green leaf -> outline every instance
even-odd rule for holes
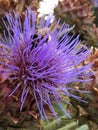
[[[66,125],[66,126],[59,129],[56,130],[74,130],[74,128],[76,128],[78,124],[76,123],[78,122],[72,122]]]
[[[82,125],[81,127],[76,129],[77,130],[89,130],[89,129],[88,125]]]

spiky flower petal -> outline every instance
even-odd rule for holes
[[[70,117],[70,116],[63,107],[61,103],[61,101],[63,101],[68,102],[62,97],[66,96],[75,98],[79,100],[81,100],[78,96],[72,95],[69,90],[75,90],[75,88],[68,87],[69,82],[70,83],[79,82],[86,82],[90,80],[91,79],[87,79],[87,78],[89,74],[90,63],[89,65],[81,66],[80,62],[84,61],[89,52],[86,47],[79,47],[79,37],[78,35],[75,39],[74,36],[69,36],[69,31],[64,34],[63,35],[65,29],[67,29],[67,25],[63,24],[61,28],[58,31],[58,26],[59,22],[58,22],[53,30],[48,30],[44,36],[39,33],[40,31],[37,32],[36,27],[36,14],[29,9],[26,12],[25,19],[22,26],[21,17],[17,14],[14,15],[14,16],[6,14],[6,17],[8,21],[8,25],[5,24],[6,28],[8,32],[8,39],[6,35],[5,34],[5,38],[1,37],[0,43],[2,47],[0,49],[1,54],[0,55],[0,75],[5,74],[7,75],[7,78],[10,82],[10,86],[8,86],[11,90],[9,94],[8,98],[13,95],[19,99],[20,99],[20,110],[22,111],[26,107],[24,102],[28,102],[28,107],[26,108],[30,109],[33,104],[32,103],[32,102],[36,102],[36,107],[40,114],[41,119],[42,118],[47,118],[46,114],[45,105],[49,105],[48,106],[53,114],[54,114],[55,118],[57,118],[57,114],[54,109],[53,106],[53,102],[55,101],[66,115]],[[41,27],[48,28],[50,25],[50,20],[48,19],[44,25]],[[43,23],[41,22],[40,26]]]

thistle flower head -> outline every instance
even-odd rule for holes
[[[25,105],[25,101],[32,105],[32,101],[36,101],[36,107],[40,114],[41,119],[42,118],[47,118],[45,109],[45,105],[48,105],[52,113],[54,114],[55,118],[57,118],[57,114],[54,109],[53,107],[53,103],[54,101],[58,104],[60,108],[66,115],[70,117],[70,116],[63,107],[61,103],[61,101],[68,102],[62,97],[66,96],[75,98],[81,100],[80,98],[70,93],[70,90],[75,90],[75,88],[72,88],[68,86],[69,83],[80,82],[86,82],[90,80],[85,77],[87,76],[88,78],[90,65],[81,66],[80,63],[84,61],[89,52],[86,47],[79,47],[79,37],[78,35],[75,39],[74,36],[69,36],[68,25],[64,24],[58,30],[58,26],[59,22],[58,22],[53,30],[48,30],[44,36],[36,29],[36,14],[28,9],[26,12],[25,19],[23,23],[24,24],[22,24],[20,16],[16,13],[14,16],[6,14],[6,17],[8,21],[8,25],[3,21],[5,25],[8,32],[8,37],[4,32],[4,37],[0,37],[0,45],[2,46],[0,49],[1,54],[0,57],[0,74],[5,73],[7,74],[7,78],[11,81],[11,85],[9,86],[10,90],[9,97],[13,95],[20,99],[21,106],[20,107],[21,112]],[[50,24],[50,20],[48,19],[43,25],[41,28],[49,28]],[[68,31],[64,34],[65,30],[67,30]],[[60,37],[61,33],[63,35]],[[42,25],[42,22],[39,24]]]

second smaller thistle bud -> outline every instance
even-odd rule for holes
[[[88,78],[89,74],[90,76],[89,70],[92,64],[88,64],[84,66],[81,66],[81,62],[83,62],[89,53],[89,50],[85,47],[78,48],[79,44],[79,36],[73,39],[74,35],[69,37],[69,31],[64,34],[59,39],[59,34],[60,34],[69,27],[64,23],[58,30],[59,20],[53,30],[48,30],[43,36],[40,32],[36,35],[37,30],[36,29],[36,14],[29,9],[26,12],[24,21],[22,26],[21,18],[19,14],[15,14],[14,16],[6,14],[6,17],[8,21],[8,25],[3,21],[5,25],[8,32],[8,38],[5,34],[4,37],[0,37],[0,44],[3,48],[0,48],[1,55],[0,56],[0,76],[4,73],[8,74],[7,80],[9,80],[10,84],[8,87],[10,91],[6,100],[13,96],[17,98],[20,103],[18,106],[20,106],[20,111],[30,111],[30,110],[34,111],[39,112],[40,118],[44,118],[47,119],[47,106],[53,114],[55,118],[58,118],[58,113],[55,112],[53,105],[54,102],[56,102],[62,111],[70,118],[71,118],[70,114],[66,111],[64,107],[62,106],[61,101],[68,103],[64,97],[68,96],[69,97],[76,98],[77,100],[81,100],[81,98],[77,96],[70,93],[70,90],[79,91],[73,87],[72,88],[68,86],[69,83],[82,82],[87,82],[92,79]],[[49,19],[43,24],[42,28],[50,28],[50,21]],[[35,101],[35,109],[33,106]],[[17,102],[13,102],[14,105]],[[33,48],[32,46],[33,43]]]
[[[58,5],[54,8],[54,14],[56,18],[61,18],[63,23],[65,20],[67,23],[71,25],[75,25],[74,32],[75,30],[75,34],[77,32],[81,34],[85,34],[85,31],[89,31],[88,30],[92,25],[94,21],[95,17],[94,18],[94,13],[92,9],[92,5],[90,1],[88,0],[59,0],[59,1]]]

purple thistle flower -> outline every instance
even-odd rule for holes
[[[5,25],[8,32],[8,37],[7,37],[4,32],[4,38],[0,37],[1,41],[0,43],[3,47],[0,50],[2,54],[1,56],[0,54],[0,59],[6,59],[4,61],[0,60],[0,65],[3,65],[4,67],[0,69],[0,73],[4,72],[9,74],[9,78],[13,83],[13,87],[11,86],[12,91],[10,92],[9,96],[11,96],[18,92],[17,97],[21,93],[20,97],[21,105],[20,110],[22,111],[23,108],[27,99],[29,95],[30,96],[35,99],[36,105],[37,108],[40,114],[40,117],[43,118],[47,119],[46,113],[45,110],[45,104],[48,104],[49,108],[56,118],[58,117],[53,107],[53,103],[54,101],[58,104],[60,108],[67,116],[71,118],[71,117],[62,106],[61,101],[68,102],[62,97],[66,96],[75,98],[79,100],[81,100],[81,98],[70,93],[69,90],[75,90],[75,88],[68,87],[69,82],[70,83],[79,82],[88,82],[90,79],[85,78],[89,76],[89,68],[91,67],[90,63],[89,65],[81,66],[80,63],[85,60],[85,59],[89,53],[89,49],[88,51],[86,47],[79,47],[79,36],[75,37],[77,38],[72,38],[75,36],[69,36],[69,31],[68,31],[59,38],[59,34],[60,35],[65,32],[64,31],[68,30],[68,26],[64,23],[58,31],[58,27],[59,21],[56,25],[54,29],[47,32],[45,36],[43,36],[39,33],[37,33],[36,26],[36,15],[33,11],[32,14],[29,8],[26,13],[25,19],[22,26],[20,16],[17,14],[14,16],[6,14],[6,17],[8,21],[8,25],[3,21]],[[48,19],[43,25],[41,28],[46,27],[44,28],[48,28],[50,25],[50,19]],[[41,21],[40,26],[42,23]],[[37,34],[37,36],[34,35]],[[30,102],[29,100],[28,103]]]

